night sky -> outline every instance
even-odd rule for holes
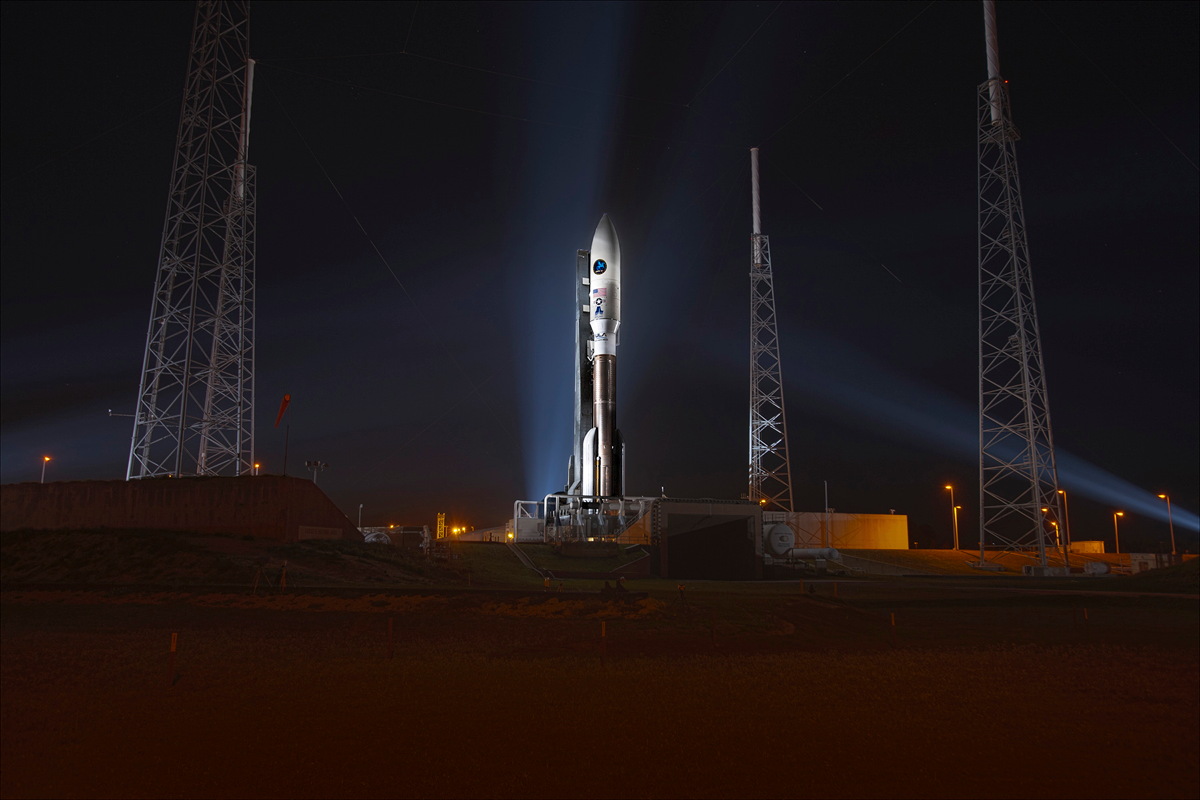
[[[570,449],[574,251],[587,247],[601,213],[611,213],[622,243],[625,309],[618,363],[618,421],[627,444],[628,493],[735,498],[746,491],[750,216],[749,146],[761,147],[763,228],[771,240],[797,510],[821,509],[825,482],[837,511],[906,514],[921,546],[950,544],[949,482],[956,485],[964,543],[977,536],[976,86],[986,78],[981,6],[978,2],[738,3],[275,3],[251,3],[251,51],[258,60],[250,156],[258,171],[257,450],[265,472],[283,472],[284,428],[271,427],[282,396],[290,392],[288,474],[304,476],[306,459],[329,463],[317,482],[353,520],[361,502],[364,524],[431,524],[440,510],[458,524],[496,525],[512,515],[512,503],[562,489]],[[1196,552],[1198,492],[1198,3],[997,3],[1002,74],[1009,80],[1054,433],[1075,539],[1112,538],[1112,510],[1123,508],[1122,549],[1158,550],[1169,538],[1160,491],[1171,494],[1180,548]],[[136,398],[193,18],[192,3],[9,3],[3,4],[2,482],[35,481],[48,454],[47,480],[123,479],[132,426]]]

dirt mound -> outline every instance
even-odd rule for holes
[[[79,531],[13,531],[0,534],[0,578],[6,586],[26,584],[224,586],[277,585],[286,571],[287,585],[294,587],[387,585],[392,586],[454,585],[463,581],[462,570],[423,558],[422,554],[389,546],[340,541],[310,541],[288,544],[230,536],[203,535],[161,531],[100,529]]]
[[[253,570],[230,553],[223,553],[206,547],[194,537],[168,532],[98,530],[94,531],[25,531],[5,532],[0,538],[0,577],[5,585],[25,583],[108,583],[113,584],[154,583],[245,583],[253,577]]]

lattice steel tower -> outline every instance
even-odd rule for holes
[[[782,378],[768,237],[761,232],[758,163],[758,148],[751,148],[753,228],[750,280],[750,351],[749,498],[772,510],[792,512],[792,489],[789,466]]]
[[[249,58],[249,23],[247,3],[202,1],[197,4],[194,28],[128,464],[127,479],[161,476],[250,474],[254,461],[254,296],[255,224],[254,170],[247,162],[254,61]]]
[[[978,228],[979,312],[980,562],[984,562],[986,549],[1034,552],[1045,567],[1048,551],[1057,547],[1050,522],[1061,520],[1049,407],[1026,235],[1015,148],[1019,135],[1012,123],[1007,86],[1000,73],[993,0],[983,0],[989,79],[979,86],[978,137]]]

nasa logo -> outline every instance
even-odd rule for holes
[[[594,263],[593,267],[594,273],[598,275],[602,274],[606,271],[607,267],[607,263],[602,259],[597,259]]]

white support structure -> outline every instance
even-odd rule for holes
[[[1042,568],[1047,566],[1047,553],[1059,549],[1064,560],[1068,558],[1065,546],[1053,535],[1062,519],[1044,366],[1034,295],[1015,148],[1019,135],[1012,122],[1007,85],[1000,74],[993,0],[984,0],[989,78],[979,86],[978,121],[979,433],[980,528],[979,565],[984,565],[986,550],[1020,551],[1036,555]]]
[[[768,237],[761,232],[758,166],[758,148],[751,148],[753,226],[750,280],[750,391],[749,436],[749,499],[772,511],[792,511],[792,488],[789,463],[783,389],[769,244]]]
[[[191,50],[127,469],[127,479],[190,475],[252,475],[254,462],[255,172],[248,162],[253,63],[249,56],[249,21],[246,2],[201,1],[197,5]]]

